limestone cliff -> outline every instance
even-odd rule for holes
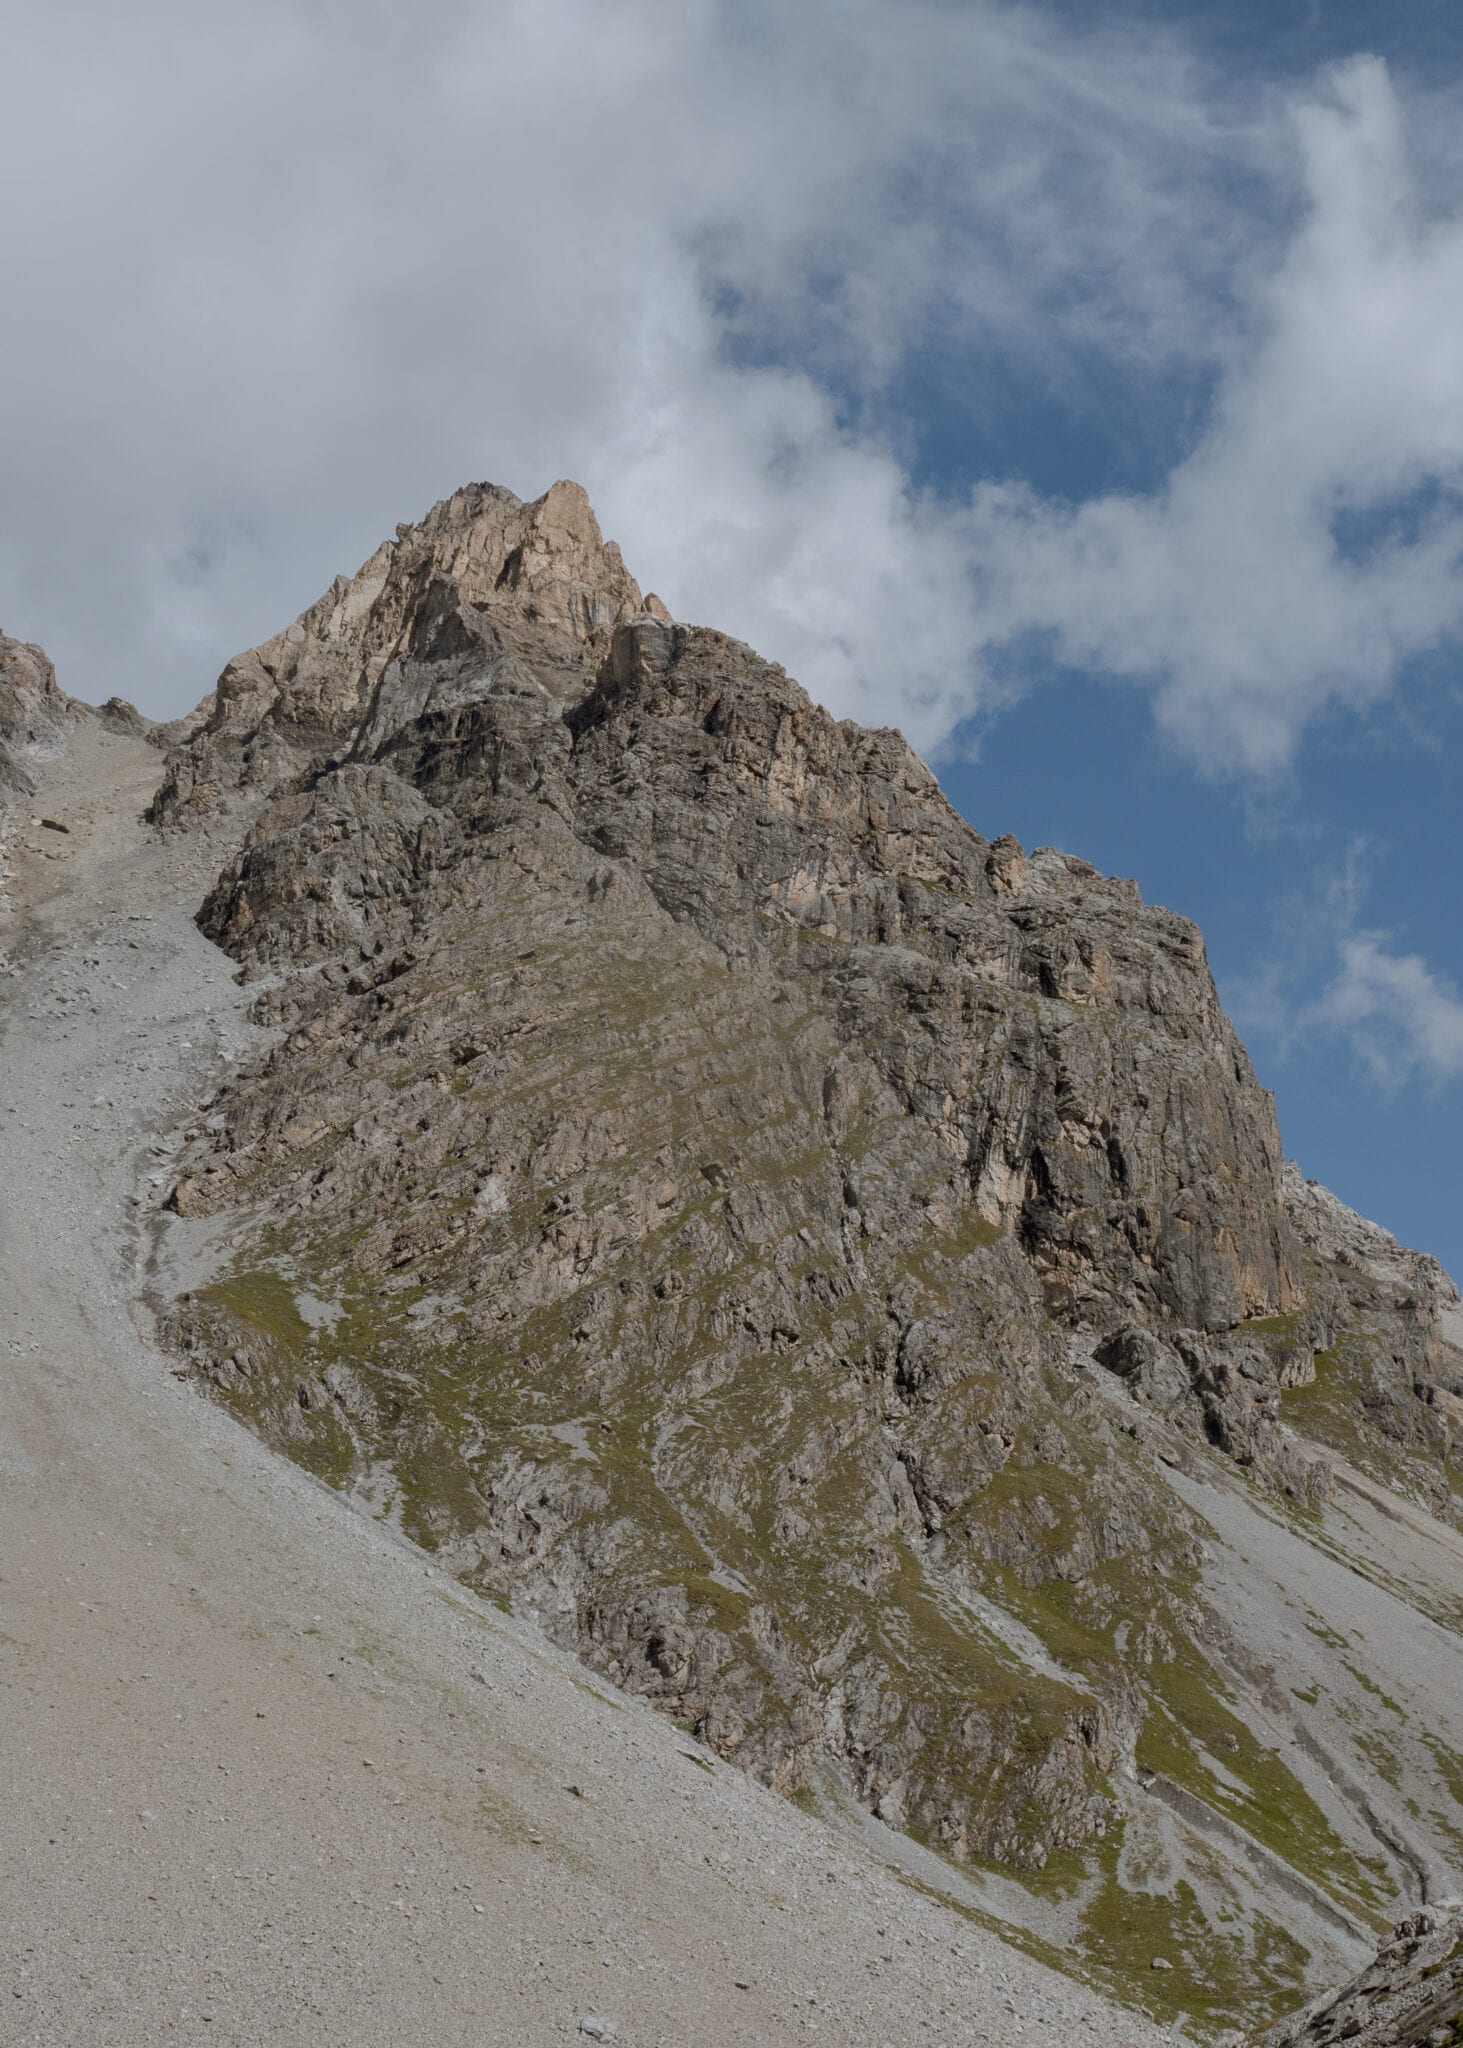
[[[534,681],[562,698],[582,693],[617,621],[659,603],[642,597],[613,544],[604,544],[583,490],[562,481],[529,506],[495,485],[471,485],[440,504],[417,527],[401,526],[350,579],[342,577],[285,631],[229,663],[196,714],[186,742],[173,754],[154,809],[161,822],[176,822],[217,805],[231,789],[273,787],[283,772],[350,737],[379,704],[387,717],[421,716],[444,704],[410,703],[413,685],[441,689],[441,661],[451,653],[452,625],[440,612],[461,603],[472,616],[459,652],[490,653],[503,688],[531,662]]]

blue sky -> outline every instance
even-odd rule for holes
[[[1463,1277],[1463,1054],[1421,1060],[1390,1016],[1348,1029],[1316,1013],[1347,935],[1378,932],[1388,953],[1421,956],[1440,985],[1463,986],[1463,654],[1447,643],[1400,667],[1397,690],[1371,712],[1322,717],[1283,771],[1260,781],[1214,774],[1155,737],[1147,702],[1085,671],[1034,663],[1023,700],[964,735],[976,758],[947,755],[940,764],[947,794],[981,830],[1077,850],[1108,872],[1137,876],[1147,900],[1175,907],[1201,924],[1223,998],[1277,1103],[1284,1145],[1307,1172]],[[1199,433],[1213,394],[1202,377],[1181,374],[1156,394],[1144,381],[1122,379],[1080,404],[1060,402],[1011,373],[997,420],[984,420],[960,402],[958,376],[936,359],[922,391],[917,368],[901,398],[920,428],[917,474],[946,490],[986,474],[1017,473],[1061,497],[1150,488]],[[1436,88],[1463,80],[1463,11],[1441,1],[1404,7],[1264,3],[1183,9],[1195,42],[1234,68],[1239,91],[1311,79],[1324,65],[1363,51],[1385,55],[1396,75],[1425,75]],[[1157,6],[1132,11],[1172,27],[1180,10]]]
[[[476,476],[534,495],[560,474],[579,477],[636,573],[680,614],[740,633],[840,713],[904,727],[979,829],[1075,849],[1203,925],[1217,976],[1304,1169],[1463,1275],[1463,974],[1456,797],[1463,742],[1463,14],[1443,0],[1019,6],[981,0],[499,0],[261,0],[249,11],[200,9],[187,0],[54,0],[11,34],[0,174],[24,200],[0,218],[0,375],[17,402],[0,411],[0,627],[46,643],[68,688],[171,715],[199,699],[228,655],[269,635],[402,520]]]

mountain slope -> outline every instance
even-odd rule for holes
[[[1313,1549],[1358,1543],[1326,1501],[1338,1455],[1453,1524],[1451,1284],[1283,1169],[1272,1107],[1220,1009],[1196,929],[1069,856],[986,840],[959,819],[900,737],[829,720],[782,672],[719,633],[672,624],[635,586],[573,485],[531,504],[473,485],[388,544],[276,640],[231,664],[168,765],[153,815],[166,832],[221,814],[242,837],[199,921],[262,984],[254,1013],[276,1036],[186,1134],[172,1199],[180,1234],[227,1231],[228,1263],[169,1308],[171,1337],[193,1371],[291,1456],[395,1518],[467,1583],[540,1619],[559,1640],[780,1790],[855,1798],[966,1867],[1018,1874],[1000,1898],[1153,2008],[1207,2025],[1276,2011],[1373,1945],[1373,1932],[1457,1853],[1445,1702],[1458,1615],[1410,1601],[1411,1559],[1369,1562],[1403,1633],[1443,1625],[1451,1648],[1419,1710],[1382,1752],[1363,1651],[1329,1660],[1345,1759],[1312,1737],[1226,1613],[1224,1514]]]
[[[205,834],[164,846],[138,825],[159,761],[144,738],[78,717],[64,752],[41,761],[37,806],[69,832],[19,832],[0,903],[0,1857],[0,1980],[6,2048],[275,2048],[524,2048],[614,2039],[624,2048],[790,2048],[811,2038],[915,2048],[960,2038],[1015,2048],[1038,2028],[1125,2048],[1157,2048],[1158,2035],[948,1908],[896,1865],[882,1831],[861,1842],[815,1824],[465,1590],[390,1529],[362,1517],[171,1377],[137,1309],[163,1201],[163,1134],[259,1041],[225,959],[192,920],[216,848]]]

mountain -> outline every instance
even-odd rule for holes
[[[251,983],[267,1040],[182,1132],[157,1291],[178,1365],[306,1467],[397,1523],[464,1582],[517,1611],[775,1789],[836,1812],[866,1810],[940,1854],[967,1903],[1158,2015],[1207,2031],[1269,2019],[1355,1968],[1398,1914],[1458,1882],[1463,1764],[1450,1739],[1463,1668],[1463,1312],[1449,1278],[1284,1165],[1273,1109],[1219,1003],[1196,927],[1073,856],[975,832],[898,734],[831,719],[778,667],[642,595],[576,485],[529,502],[474,484],[398,534],[273,640],[231,662],[167,759],[152,821],[234,844],[198,919]]]

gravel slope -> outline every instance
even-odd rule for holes
[[[362,1518],[173,1380],[134,1308],[163,1177],[149,1148],[249,1033],[228,964],[190,922],[215,858],[206,841],[160,847],[135,822],[159,770],[153,749],[87,724],[35,803],[71,830],[14,829],[0,947],[0,2044],[100,2048],[159,2043],[436,2044],[476,2048],[609,2038],[633,2048],[806,2041],[996,2047],[1045,2037],[1144,2048],[1161,2037],[902,1883],[870,1850],[813,1822],[697,1752],[648,1711],[608,1693],[528,1630],[479,1605],[387,1530]]]

